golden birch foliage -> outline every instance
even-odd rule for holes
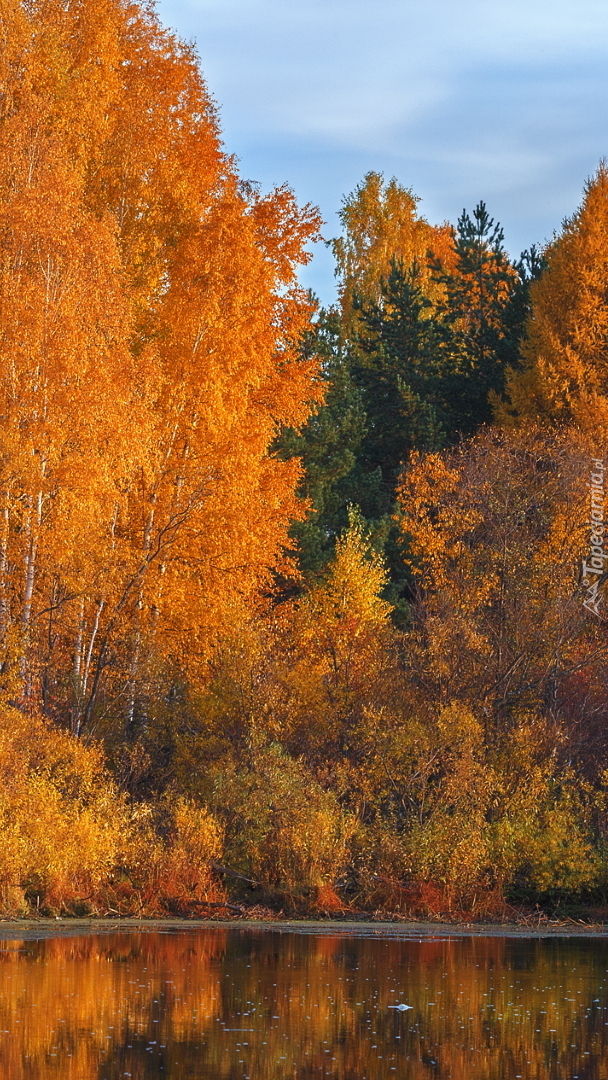
[[[213,879],[210,863],[223,852],[220,827],[210,813],[177,796],[155,805],[129,807],[105,768],[102,747],[89,745],[40,719],[5,705],[0,708],[0,829],[3,837],[0,852],[0,911],[11,913],[26,912],[29,906],[40,911],[103,914],[108,910],[139,914],[179,909],[187,901],[194,899],[221,899],[221,890]]]
[[[410,464],[402,480],[400,495],[403,514],[400,520],[402,530],[408,537],[411,555],[418,558],[412,561],[413,572],[422,577],[430,573],[436,588],[445,582],[448,568],[457,564],[467,557],[467,550],[462,538],[464,532],[475,527],[481,519],[479,511],[475,506],[464,508],[456,496],[462,475],[458,468],[451,468],[446,457],[435,453],[423,455],[414,450],[410,456]]]
[[[331,564],[326,582],[312,588],[300,605],[302,644],[310,644],[335,658],[335,664],[346,663],[351,648],[361,640],[369,640],[386,622],[391,610],[391,605],[381,599],[380,593],[387,583],[388,575],[381,558],[371,550],[363,522],[355,513],[351,513],[349,527],[336,543],[336,552]]]
[[[311,312],[294,274],[320,221],[312,207],[299,208],[285,187],[265,197],[240,182],[221,146],[216,116],[193,51],[161,28],[148,6],[116,0],[18,3],[3,0],[0,10],[1,141],[0,150],[0,406],[4,421],[0,453],[0,615],[5,651],[10,640],[28,696],[40,689],[45,708],[70,717],[76,731],[99,711],[131,715],[152,663],[189,667],[200,677],[213,636],[253,602],[280,562],[289,520],[303,510],[294,497],[299,465],[281,462],[269,452],[280,424],[301,424],[318,393],[314,362],[299,363],[296,344]]]
[[[203,802],[226,823],[226,849],[236,866],[249,866],[252,875],[275,885],[329,885],[345,859],[352,823],[343,814],[335,792],[345,790],[338,773],[350,774],[348,755],[360,756],[351,744],[358,739],[360,714],[386,691],[385,668],[393,662],[390,606],[380,596],[387,575],[380,559],[372,553],[362,524],[353,514],[350,527],[340,539],[327,580],[312,588],[302,600],[280,606],[271,617],[246,626],[220,645],[213,661],[214,680],[195,703],[194,714],[178,737],[176,767],[178,788]]]
[[[269,456],[268,450],[280,423],[302,422],[315,389],[311,386],[312,364],[297,361],[294,344],[309,315],[309,304],[293,283],[293,268],[288,273],[281,250],[296,242],[293,235],[270,235],[277,223],[257,220],[255,212],[244,214],[244,204],[237,192],[227,193],[206,219],[205,229],[184,243],[162,311],[172,332],[166,348],[166,398],[157,402],[158,442],[164,456],[151,480],[143,510],[153,504],[156,530],[177,514],[186,514],[179,536],[156,570],[162,579],[163,600],[173,645],[183,651],[183,633],[194,656],[203,656],[210,623],[192,627],[192,606],[215,593],[219,601],[215,616],[220,628],[233,619],[221,605],[234,604],[235,594],[248,600],[262,583],[267,583],[291,519],[301,513],[294,495],[299,465]],[[160,582],[152,578],[149,604],[158,604]],[[293,200],[282,193],[280,202],[295,216]],[[275,287],[285,285],[282,296]]]
[[[338,541],[336,555],[326,581],[311,588],[300,601],[279,605],[271,615],[242,624],[218,644],[211,665],[213,676],[207,689],[189,705],[193,715],[177,738],[176,767],[180,789],[207,798],[205,775],[208,766],[249,762],[252,742],[280,744],[296,757],[303,755],[310,766],[331,771],[333,761],[340,760],[354,734],[361,712],[385,692],[386,671],[393,662],[389,604],[379,596],[387,578],[381,560],[371,552],[361,522],[353,515],[349,529]]]
[[[349,665],[351,654],[371,643],[386,624],[392,608],[380,595],[389,578],[382,558],[372,550],[363,522],[357,511],[351,511],[349,525],[336,543],[336,550],[325,580],[311,587],[302,600],[297,603],[295,613],[295,633],[302,648],[312,655],[326,658],[336,672]]]
[[[297,703],[292,706],[292,737],[297,745],[301,742],[312,756],[322,759],[340,746],[345,747],[358,714],[374,693],[384,668],[391,660],[390,604],[380,597],[388,576],[382,561],[371,549],[362,522],[356,514],[351,514],[350,525],[336,545],[336,551],[326,581],[311,588],[295,610],[292,631],[293,651],[288,682]]]
[[[130,30],[129,94],[121,100],[117,122],[118,164],[114,142],[104,165],[102,195],[114,205],[135,290],[142,293],[137,306],[144,362],[142,378],[150,379],[155,454],[130,505],[127,529],[142,572],[129,600],[137,606],[129,671],[135,676],[146,648],[166,654],[171,661],[200,675],[214,634],[233,623],[239,601],[246,609],[279,560],[290,519],[302,511],[293,495],[298,476],[297,463],[283,463],[268,454],[280,423],[301,423],[318,392],[313,382],[315,364],[298,362],[296,344],[310,314],[309,304],[295,283],[295,266],[307,258],[303,246],[318,228],[318,216],[310,207],[301,212],[285,188],[266,198],[239,187],[230,162],[220,153],[214,114],[192,54],[140,14]],[[146,109],[135,110],[145,126],[133,140],[133,107],[145,99]],[[148,63],[150,50],[162,52],[157,65]]]
[[[468,907],[482,893],[498,904],[515,882],[530,895],[549,890],[574,891],[598,883],[602,869],[593,838],[594,799],[580,779],[574,782],[565,761],[577,757],[578,714],[571,716],[573,691],[602,702],[605,664],[601,625],[584,610],[577,580],[586,543],[589,449],[581,433],[527,428],[526,432],[487,431],[456,452],[415,458],[401,481],[402,527],[419,588],[410,632],[398,643],[387,625],[388,609],[380,595],[385,577],[356,518],[340,541],[328,578],[292,606],[285,605],[263,626],[261,621],[219,653],[215,681],[200,701],[196,718],[185,726],[180,748],[180,788],[207,803],[227,823],[227,848],[239,867],[255,852],[258,867],[269,842],[276,862],[291,826],[283,811],[289,805],[304,846],[320,825],[300,812],[301,788],[315,781],[338,797],[358,823],[346,846],[363,895],[369,902],[405,903],[428,884],[444,905]],[[295,790],[285,802],[277,796],[272,761],[289,773]],[[565,835],[571,834],[572,848],[564,852]],[[281,880],[296,881],[293,867]]]
[[[585,187],[582,204],[572,218],[566,220],[560,233],[546,250],[547,269],[531,287],[531,313],[522,350],[522,368],[509,371],[506,383],[506,401],[494,403],[498,422],[509,425],[525,422],[531,418],[544,418],[572,423],[589,432],[605,433],[608,423],[608,364],[606,356],[606,341],[608,333],[608,305],[606,301],[608,282],[608,170],[603,162]]]
[[[41,609],[71,617],[65,596],[93,586],[111,542],[111,526],[123,483],[146,446],[131,439],[133,417],[137,415],[135,368],[129,345],[133,327],[114,217],[92,212],[85,203],[86,148],[78,138],[79,125],[104,96],[104,39],[116,24],[116,5],[99,5],[87,25],[82,7],[43,3],[35,11],[21,7],[22,51],[6,71],[5,100],[12,102],[3,115],[0,157],[0,346],[3,376],[0,382],[0,402],[4,420],[1,453],[2,524],[0,546],[0,594],[5,648],[9,629],[18,628],[22,635],[22,663],[30,690],[38,662],[47,650],[36,631],[42,631],[51,650],[58,636],[58,620],[34,624]],[[94,145],[99,131],[88,133]]]
[[[345,198],[340,213],[343,235],[332,242],[339,282],[339,293],[343,316],[349,325],[353,318],[353,299],[355,295],[366,301],[379,301],[381,294],[381,279],[387,279],[394,259],[399,260],[407,269],[415,260],[420,270],[420,285],[432,300],[439,297],[438,287],[431,279],[427,256],[430,252],[448,267],[453,261],[452,231],[449,225],[431,226],[417,211],[418,199],[410,190],[402,187],[394,177],[386,183],[381,173],[369,172],[352,194]]]

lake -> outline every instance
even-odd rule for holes
[[[608,1080],[608,942],[607,938],[407,937],[386,929],[359,934],[328,930],[320,933],[221,926],[203,929],[75,934],[38,940],[0,940],[0,1076],[9,1080],[125,1080],[204,1080],[284,1080],[325,1077],[340,1080],[373,1080],[437,1078],[459,1080]]]

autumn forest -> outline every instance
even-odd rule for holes
[[[512,258],[484,202],[439,226],[427,223],[411,190],[373,171],[342,201],[340,237],[328,241],[319,213],[284,185],[267,194],[243,178],[221,139],[217,113],[193,49],[162,28],[150,4],[127,0],[0,0],[0,914],[384,913],[481,918],[539,912],[608,911],[608,642],[603,587],[604,453],[608,427],[608,167],[601,163],[551,242]],[[326,310],[298,284],[298,272],[321,237],[333,247],[339,300]]]

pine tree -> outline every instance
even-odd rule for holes
[[[302,349],[304,356],[318,356],[322,363],[322,376],[325,389],[324,400],[300,429],[286,428],[276,443],[276,451],[283,459],[298,457],[303,465],[299,489],[300,496],[309,503],[309,512],[305,520],[292,522],[290,533],[297,547],[299,566],[305,577],[311,579],[323,572],[333,556],[336,539],[348,525],[348,505],[361,500],[363,481],[357,466],[360,449],[367,427],[362,394],[352,378],[347,352],[341,341],[338,311],[319,309],[313,328],[305,336]]]
[[[363,467],[371,471],[380,469],[387,501],[383,509],[387,510],[392,502],[395,482],[412,448],[424,450],[438,449],[444,441],[442,425],[446,411],[439,387],[445,341],[441,328],[432,316],[433,306],[421,289],[419,264],[415,261],[408,268],[394,259],[387,281],[381,281],[381,300],[367,303],[356,298],[355,305],[359,313],[358,347],[351,363],[354,381],[361,387],[369,429],[360,449]]]
[[[518,275],[503,247],[504,234],[502,229],[489,215],[483,201],[476,206],[472,217],[464,210],[454,233],[454,266],[447,269],[437,257],[433,262],[435,278],[445,288],[445,299],[439,306],[438,313],[450,333],[451,371],[447,391],[451,404],[451,439],[458,434],[471,434],[481,425],[491,421],[492,414],[489,394],[502,392],[505,367],[513,352],[512,336],[516,330],[515,311],[511,302],[517,287]]]

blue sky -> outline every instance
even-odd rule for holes
[[[432,222],[452,220],[484,198],[492,215],[502,223],[510,252],[547,240],[579,203],[584,182],[608,151],[608,0],[301,0],[159,0],[158,11],[162,22],[196,44],[210,91],[218,103],[226,147],[239,158],[241,174],[267,188],[287,181],[302,202],[319,204],[325,220],[324,236],[338,235],[337,213],[342,199],[371,168],[397,178],[421,198],[420,211]],[[334,295],[332,259],[322,246],[301,278],[328,303]]]

